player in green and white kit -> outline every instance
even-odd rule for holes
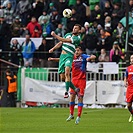
[[[81,29],[81,26],[79,24],[75,24],[73,28],[73,29],[72,33],[67,33],[64,37],[64,38],[61,37],[56,34],[52,30],[51,35],[56,38],[60,41],[60,42],[56,44],[53,48],[49,50],[49,53],[51,53],[56,49],[62,46],[62,51],[60,56],[59,67],[58,71],[60,75],[62,81],[65,81],[66,87],[66,91],[64,97],[64,98],[68,98],[69,95],[68,94],[69,87],[70,87],[75,90],[76,89],[72,82],[71,81],[70,77],[70,73],[72,65],[74,55],[76,47],[80,44],[80,38],[79,34]]]

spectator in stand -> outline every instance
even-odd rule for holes
[[[116,29],[114,29],[113,34],[113,39],[117,41],[121,49],[124,48],[125,48],[125,40],[126,32],[124,27],[121,22],[119,22]]]
[[[89,5],[91,12],[95,10],[95,6],[98,5],[100,0],[94,0],[96,1],[92,0],[89,0]]]
[[[90,18],[91,23],[92,22],[96,21],[97,23],[102,25],[103,27],[102,23],[103,25],[103,20],[101,16],[102,14],[101,10],[98,4],[97,6],[96,4],[95,9],[96,10],[92,11]]]
[[[30,0],[20,0],[17,5],[16,7],[15,16],[20,16],[20,17],[22,24],[22,25],[26,26],[28,23],[30,19],[31,11],[31,7],[32,7],[29,1]]]
[[[129,0],[129,11],[131,12],[133,9],[133,0]]]
[[[72,7],[71,11],[72,9],[72,17],[67,19],[67,31],[65,32],[71,32],[73,28],[73,26],[79,22],[80,20],[79,21],[79,16],[76,9],[73,7]]]
[[[39,15],[38,22],[41,26],[44,22],[44,19],[48,21],[48,23],[50,19],[50,15],[48,15],[46,10],[44,8],[42,15],[40,17]]]
[[[129,11],[130,13],[133,9],[133,0],[129,0]],[[126,2],[123,8],[125,12],[126,11],[126,7],[127,9],[126,4]]]
[[[56,34],[62,37],[64,36],[65,32],[64,27],[63,29],[63,24],[59,23],[58,26],[55,31]]]
[[[13,37],[20,37],[23,29],[22,28],[22,24],[20,20],[19,16],[16,16],[14,21],[11,25],[12,38]]]
[[[35,0],[35,1],[32,5],[32,14],[35,18],[36,16],[37,21],[40,15],[41,16],[43,12],[44,7],[44,3],[40,0]]]
[[[4,8],[3,13],[6,23],[10,25],[13,23],[13,14],[14,12],[12,8],[11,2],[8,2],[5,9]]]
[[[105,26],[105,31],[109,33],[110,33],[111,37],[112,36],[112,32],[111,23],[106,23]]]
[[[59,23],[58,26],[55,31],[56,34],[62,37],[65,35],[65,31],[63,27],[63,24]],[[61,48],[57,49],[55,51],[55,57],[59,57],[61,52]],[[59,42],[56,38],[55,41],[56,44]]]
[[[111,27],[111,17],[110,16],[106,16],[104,22],[104,29],[106,24],[110,24]]]
[[[14,10],[16,9],[16,0],[9,0],[11,3],[13,11]]]
[[[117,57],[119,56],[119,57],[123,55],[121,48],[119,46],[117,41],[116,40],[113,44],[113,46],[111,50],[110,51],[110,60],[111,62],[115,61],[116,62],[116,61],[118,58],[117,59],[115,60],[115,57],[114,59],[115,55],[117,55]],[[113,54],[114,56],[113,58]],[[118,62],[118,61],[117,60],[117,62]]]
[[[29,32],[31,36],[31,37],[35,38],[36,37],[40,37],[42,33],[41,25],[38,23],[35,17],[33,17],[31,18],[31,22],[29,22],[27,26],[26,27],[26,28]]]
[[[82,0],[76,0],[76,5],[74,6],[77,11],[77,13],[79,16],[78,17],[80,21],[79,22],[79,23],[82,27],[86,21],[86,8],[83,4]]]
[[[122,59],[120,54],[119,53],[119,49],[115,49],[114,54],[112,56],[112,62],[116,62],[118,64],[121,60]]]
[[[55,30],[58,26],[59,23],[61,23],[61,19],[60,15],[59,15],[57,10],[55,9],[52,10],[52,15],[50,17],[50,22],[53,28],[51,29]]]
[[[98,58],[98,61],[101,62],[109,62],[109,56],[107,54],[105,49],[101,49],[101,53]]]
[[[49,5],[49,8],[47,12],[49,16],[50,15],[51,16],[52,15],[52,11],[55,10],[57,10],[55,7],[53,2],[52,1]]]
[[[88,35],[85,35],[85,37],[83,43],[86,53],[86,54],[91,55],[92,54],[96,54],[97,40],[98,42],[97,37],[95,34],[94,30],[91,28],[90,27]]]
[[[46,17],[48,16],[44,17],[43,18],[43,23],[41,24],[42,30],[42,37],[44,37],[44,38],[48,36],[51,36],[51,32],[53,28],[50,22],[49,23],[49,18]]]
[[[102,62],[109,62],[109,57],[105,49],[103,49],[105,48],[101,49],[101,52],[98,58],[98,61],[102,63],[100,63],[99,67],[100,69],[99,68],[100,76],[100,80],[106,80],[107,79],[107,75],[103,74],[103,63]]]
[[[99,35],[100,37],[100,30],[104,28],[99,24],[98,24],[96,29],[95,32],[98,38]]]
[[[2,5],[1,3],[1,7],[2,9],[6,8],[7,4],[10,2],[12,6],[13,12],[15,10],[16,6],[16,0],[3,0]]]
[[[22,54],[25,68],[26,67],[32,67],[33,60],[33,56],[36,48],[35,49],[35,44],[34,43],[30,38],[30,34],[26,34],[25,36],[25,40],[22,44]]]
[[[89,24],[91,25],[90,28],[91,26],[96,34],[96,32],[98,24],[95,20],[94,22]]]
[[[89,22],[85,22],[84,24],[85,30],[85,31],[86,36],[89,32],[90,25]]]
[[[109,32],[108,32],[103,29],[101,29],[100,32],[100,36],[98,36],[97,50],[98,52],[102,51],[100,50],[104,48],[107,52],[108,51],[111,49],[112,45],[112,40],[111,42],[112,38]]]
[[[6,22],[3,16],[0,16],[0,49],[3,51],[8,50],[5,48],[9,47],[7,45],[9,42],[11,38],[11,31],[9,26]]]
[[[104,7],[104,9],[102,11],[102,18],[104,21],[106,17],[109,16],[111,17],[112,11],[113,10],[111,6],[109,1],[106,1]]]
[[[62,13],[64,9],[68,8],[68,1],[66,0],[59,0],[57,9],[59,14],[62,19],[63,17],[63,13]]]
[[[11,57],[11,62],[17,65],[19,65],[19,61],[21,57],[21,47],[17,39],[13,39],[10,45]]]
[[[44,39],[43,37],[42,42],[38,49],[39,54],[38,54],[40,65],[40,67],[48,67],[48,53],[49,47],[47,42],[45,38]]]
[[[114,8],[112,12],[112,17],[111,15],[112,21],[112,25],[113,31],[117,26],[118,22],[123,18],[125,13],[123,9],[121,9],[121,7],[119,3],[115,3],[113,6]]]

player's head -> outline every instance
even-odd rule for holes
[[[73,28],[72,34],[73,33],[74,35],[78,35],[81,31],[81,27],[82,28],[80,24],[75,24]]]
[[[132,64],[133,66],[133,53],[130,57],[130,64]]]
[[[79,45],[76,49],[75,54],[76,57],[80,56],[82,53],[83,52],[81,47]]]

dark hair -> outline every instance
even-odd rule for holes
[[[73,26],[78,26],[81,31],[82,26],[80,24],[76,24]]]
[[[12,70],[8,69],[7,68],[6,73],[11,73],[11,71]]]
[[[82,46],[77,46],[76,49],[78,48],[82,51],[83,51],[81,47]]]

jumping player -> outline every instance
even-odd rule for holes
[[[73,60],[73,57],[75,52],[75,48],[80,44],[80,38],[79,34],[81,29],[81,26],[79,24],[75,24],[73,28],[73,29],[72,33],[67,33],[64,37],[64,38],[61,37],[54,33],[56,32],[52,31],[51,34],[51,35],[59,40],[60,42],[55,45],[54,47],[49,50],[49,53],[51,53],[58,48],[62,46],[62,51],[60,56],[58,72],[60,75],[62,81],[65,81],[66,87],[66,91],[64,97],[64,98],[68,98],[69,95],[68,94],[69,87],[71,87],[74,91],[76,88],[73,84],[70,79],[70,73]]]
[[[86,85],[86,67],[87,61],[93,60],[97,57],[93,55],[90,56],[90,55],[83,54],[82,51],[81,47],[77,47],[76,50],[73,61],[72,66],[72,83],[76,86],[74,87],[79,88],[79,92],[77,92],[72,89],[70,89],[70,101],[69,106],[70,114],[68,118],[67,117],[66,121],[71,121],[69,120],[74,119],[74,112],[75,100],[77,94],[78,100],[78,113],[77,117],[75,121],[75,124],[78,124],[80,122],[81,112],[82,114],[83,102],[83,98]],[[56,60],[56,61],[60,59],[58,58],[49,58],[49,60]]]
[[[124,82],[125,87],[127,87],[126,96],[127,107],[130,113],[131,114],[129,118],[129,122],[133,122],[133,110],[132,106],[133,98],[133,55],[131,55],[130,58],[130,63],[131,65],[127,67],[125,75]]]

